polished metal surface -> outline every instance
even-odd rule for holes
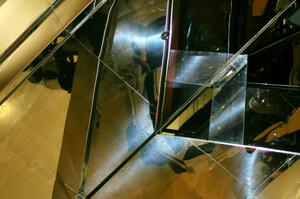
[[[52,2],[51,3],[38,17],[37,16],[35,20],[18,36],[19,37],[14,40],[13,41],[0,55],[0,64],[6,59],[23,43],[34,31],[36,29],[45,21],[60,4],[63,1],[61,0],[57,0]]]
[[[1,6],[8,0],[1,0],[0,2],[0,6]]]
[[[25,1],[7,0],[0,8],[1,12],[0,18],[1,30],[2,28],[1,34],[0,55],[2,55],[5,50],[13,43],[15,39],[19,37],[32,23],[36,19],[51,6],[52,0],[33,0]]]
[[[288,169],[296,159],[292,156],[292,161],[288,166],[287,161],[290,157],[287,155],[262,151],[257,151],[254,153],[247,153],[244,148],[231,147],[220,145],[209,144],[202,142],[183,138],[158,135],[150,142],[118,173],[96,194],[91,198],[143,198],[201,198],[254,198],[260,190],[263,183],[268,180],[275,181],[277,177],[275,173],[288,171]]]
[[[42,198],[50,198],[53,190],[62,140],[68,107],[70,99],[70,94],[59,87],[54,88],[48,87],[45,81],[37,83],[32,83],[27,80],[22,85],[13,95],[0,106],[0,166],[1,170],[0,179],[0,186],[1,198],[8,198],[12,199],[25,198],[39,199]]]
[[[117,21],[113,23],[113,32],[110,29],[106,37],[112,41],[110,45],[103,49],[103,58],[100,54],[100,75],[97,92],[95,98],[96,102],[93,112],[90,129],[90,147],[87,145],[88,156],[86,161],[87,169],[83,178],[83,195],[87,195],[101,182],[123,161],[147,139],[154,130],[152,126],[154,122],[150,115],[151,111],[156,109],[155,104],[155,99],[158,81],[154,70],[160,66],[160,58],[162,55],[162,41],[160,37],[160,32],[164,26],[164,22],[161,16],[164,12],[165,1],[158,1],[144,2],[132,7],[127,7],[125,2],[121,1],[116,4],[118,13],[116,15]],[[151,8],[153,10],[152,19],[156,23],[150,23],[146,17],[150,15],[146,11]],[[113,149],[107,150],[112,146],[118,146]],[[116,158],[110,159],[111,155]],[[120,150],[127,148],[127,150]]]
[[[43,84],[48,89],[64,89],[63,93],[71,96],[65,127],[65,131],[53,195],[52,199],[89,198],[143,198],[260,198],[299,197],[299,187],[297,179],[299,178],[298,148],[299,117],[299,89],[296,85],[299,67],[297,38],[294,34],[299,28],[292,17],[298,9],[296,1],[279,1],[270,7],[266,7],[270,2],[249,1],[250,6],[232,1],[224,1],[216,6],[217,0],[209,2],[152,0],[154,1],[110,1],[80,28],[69,41],[63,44],[40,69],[41,76],[32,75],[29,79],[34,86]],[[168,65],[162,65],[167,73],[166,79],[160,79],[164,39],[172,40]],[[266,62],[271,62],[270,66],[284,65],[290,79],[284,83],[280,81],[288,76],[282,72],[283,78],[270,78],[259,74],[273,75]],[[167,38],[164,32],[165,24],[171,24],[169,20],[174,20],[172,38]],[[164,112],[157,110],[157,101],[163,94]],[[287,42],[274,50],[273,42],[278,39]],[[164,123],[155,127],[157,116],[163,114]],[[67,34],[73,32],[72,25],[66,29]],[[94,9],[98,1],[94,1],[90,8]],[[164,15],[170,7],[173,12]],[[278,194],[281,185],[285,189]],[[165,84],[167,89],[158,89]],[[33,108],[24,106],[29,112]],[[255,25],[256,19],[263,20]],[[184,2],[187,6],[177,6]],[[275,56],[285,52],[284,56]]]
[[[82,11],[80,15],[76,17],[72,23],[68,25],[68,27],[55,38],[33,61],[29,64],[27,68],[20,73],[2,89],[0,93],[0,104],[2,104],[22,83],[34,73],[39,70],[45,65],[46,65],[49,60],[53,59],[53,56],[65,43],[69,39],[75,34],[80,37],[81,35],[80,31],[77,30],[84,25],[95,13],[100,8],[105,5],[106,1],[107,0],[96,3],[95,5],[90,5]],[[93,31],[95,37],[100,37],[99,28]],[[83,40],[89,39],[93,41],[94,39],[88,38],[86,34]],[[99,17],[103,16],[103,13],[96,16],[99,21]],[[97,45],[100,46],[100,41]],[[101,31],[101,26],[100,29]]]
[[[73,0],[71,1],[66,1],[62,2],[58,8],[32,33],[6,60],[1,63],[0,72],[0,89],[1,89],[29,64],[34,58],[38,56],[40,52],[60,34],[70,23],[92,0]],[[8,27],[16,23],[8,23],[7,18],[13,13],[8,13],[7,17],[0,17],[8,26],[6,29],[14,32],[13,28]],[[8,31],[9,38],[14,37],[11,39],[4,39],[7,37],[0,37],[5,40],[12,41],[18,37]],[[30,10],[30,4],[16,2],[15,7],[16,5],[21,6],[28,5]],[[26,27],[17,27],[20,29],[18,33],[23,32]],[[10,12],[17,12],[12,5]],[[6,12],[1,12],[1,14],[7,14]],[[5,9],[3,5],[0,9]],[[0,32],[6,33],[4,30]],[[14,19],[11,16],[10,19]],[[31,17],[33,15],[28,15]],[[4,49],[8,46],[6,45]]]
[[[74,80],[72,90],[72,95],[69,106],[64,133],[64,136],[60,156],[56,183],[59,183],[60,179],[63,183],[63,185],[70,197],[75,196],[80,187],[81,183],[82,168],[84,160],[84,154],[87,136],[89,116],[91,109],[90,105],[92,101],[93,93],[93,88],[98,62],[97,57],[74,39],[70,39],[65,45],[71,46],[72,51],[75,51],[78,55],[78,61],[76,65],[76,70],[74,76]],[[57,197],[57,191],[55,188],[53,198]]]

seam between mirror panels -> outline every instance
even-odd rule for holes
[[[74,38],[80,45],[86,49],[97,58],[99,62],[105,66],[105,68],[106,68],[112,72],[115,76],[133,91],[138,95],[146,102],[150,105],[154,107],[154,105],[149,102],[142,94],[133,87],[118,74],[106,63],[96,56],[88,47],[75,37]]]
[[[90,198],[100,190],[102,186],[104,186],[113,176],[117,174],[119,170],[123,168],[141,149],[157,135],[159,131],[155,131],[144,140],[144,142],[139,145],[133,152],[128,155],[126,159],[121,162],[107,177],[101,182],[89,193],[88,193],[86,198]],[[100,62],[109,70],[116,76],[132,90],[136,93],[145,101],[150,105],[153,106],[150,102],[135,89],[119,75],[110,67],[103,61],[102,61],[100,57],[98,57],[98,61]],[[169,52],[165,50],[169,48],[170,46],[169,37],[165,42],[164,50],[164,52],[165,59],[166,63],[169,57]],[[167,5],[169,7],[168,5],[171,5],[172,0],[168,0]],[[170,18],[170,13],[167,13],[167,18]],[[84,46],[84,44],[76,39],[79,43]],[[162,74],[160,78],[164,77]],[[163,84],[161,80],[160,85]],[[159,106],[155,107],[157,109],[158,107]],[[171,28],[166,28],[169,29]]]
[[[224,75],[222,75],[221,73],[229,67],[232,63],[233,62],[237,60],[238,56],[242,54],[247,47],[257,38],[276,20],[289,8],[297,1],[295,0],[294,0],[276,15],[251,39],[227,62],[217,71],[215,75],[208,80],[204,85],[204,88],[201,88],[196,91],[193,95],[168,118],[166,122],[165,122],[151,135],[150,140],[146,140],[143,144],[147,144],[156,134],[161,134],[162,130],[170,124],[173,120],[174,119],[176,119],[177,115],[182,111],[202,93],[206,87],[219,81],[219,79],[215,80],[221,74],[221,76],[226,75],[226,70]],[[90,198],[106,184],[115,174],[114,172],[118,172],[142,147],[141,145],[137,150],[132,153],[131,153],[130,157],[120,164],[106,179],[96,186],[94,190],[90,192],[87,196],[87,198]],[[213,143],[218,143],[222,144],[229,145],[228,143],[215,142]],[[232,146],[239,146],[241,145],[233,144],[229,144]],[[257,149],[263,147],[251,147]],[[280,150],[270,150],[272,151],[276,151],[281,152]],[[286,153],[288,152],[283,152]]]
[[[75,39],[81,46],[87,50],[90,54],[96,58],[97,62],[96,70],[95,79],[93,84],[92,99],[91,103],[89,107],[89,116],[87,124],[86,138],[84,147],[83,158],[81,174],[80,185],[78,192],[78,199],[82,197],[84,195],[85,189],[86,178],[90,156],[90,151],[92,144],[93,131],[94,111],[96,111],[97,105],[96,101],[97,99],[97,92],[100,85],[99,79],[100,81],[101,77],[100,60],[99,58],[103,55],[103,48],[105,39],[107,36],[108,30],[109,32],[108,27],[111,23],[111,18],[114,18],[110,15],[114,14],[112,12],[116,4],[116,0],[112,0],[108,14],[106,18],[105,28],[104,31],[101,44],[101,49],[98,56],[97,56],[81,42],[77,39]]]
[[[150,141],[158,134],[171,122],[173,118],[172,116],[176,116],[180,109],[184,110],[184,109],[186,105],[182,104],[185,106],[180,107],[163,125],[146,139],[137,149],[133,152],[117,167],[100,183],[88,194],[86,198],[90,198],[101,189],[101,187],[105,185],[112,177],[130,161],[132,157],[133,157]],[[259,32],[240,49],[231,59],[218,70],[217,74],[213,76],[210,80],[207,81],[206,86],[211,85],[209,84],[215,83],[213,80],[220,75],[223,71],[225,69],[233,62],[235,61],[238,56],[239,55],[259,36],[260,36],[263,31],[270,26],[272,20],[264,26]],[[289,8],[296,1],[294,1],[291,3],[284,9],[273,18],[273,22],[275,20]],[[197,97],[204,89],[200,89],[194,94],[188,102],[193,101],[193,99]],[[125,81],[118,75],[115,72],[101,60],[98,60],[116,75],[119,79]],[[133,90],[138,93],[135,89],[133,89]],[[260,148],[258,147],[253,147],[256,148]],[[128,84],[126,81],[125,82]]]
[[[250,149],[263,151],[268,152],[272,152],[279,153],[283,154],[290,155],[300,156],[300,153],[285,151],[276,149],[272,149],[264,147],[257,146],[251,145],[244,145],[240,144],[232,143],[217,141],[201,139],[190,137],[188,137],[180,135],[176,135],[175,137],[189,138],[189,139],[197,141],[201,141],[201,142],[217,144],[227,146],[242,148],[245,148]],[[171,134],[169,133],[165,134],[165,133],[160,134],[163,135],[169,135]],[[170,135],[172,136],[174,136],[175,135]]]
[[[168,69],[170,56],[171,48],[171,40],[173,33],[172,35],[173,20],[172,22],[173,16],[174,0],[167,0],[167,4],[166,2],[167,7],[165,23],[165,29],[163,34],[167,34],[168,36],[167,35],[168,38],[164,40],[164,44],[162,60],[161,68],[160,83],[159,87],[158,100],[156,110],[155,124],[154,129],[157,129],[162,124],[164,105],[166,90],[167,81],[166,81],[168,77]]]
[[[274,171],[260,183],[257,185],[253,191],[251,196],[249,197],[247,197],[247,199],[251,199],[254,195],[258,193],[266,186],[274,180],[271,180],[272,176],[276,174],[278,172],[285,166],[287,165],[289,167],[294,163],[298,160],[293,161],[295,162],[292,162],[295,157],[297,160],[297,156],[295,155],[293,155],[293,156],[289,158],[279,167]],[[267,185],[266,183],[270,180],[270,181]]]
[[[212,86],[221,82],[228,72],[232,72],[233,70],[235,74],[237,73],[244,68],[244,66],[236,69],[232,64],[236,62],[241,54],[263,33],[267,28],[271,26],[274,21],[276,20],[288,9],[297,1],[295,0],[294,0],[290,3],[273,17],[266,25],[262,28],[236,53],[224,64],[220,67],[220,69],[215,72],[215,74],[206,81],[201,88],[197,89],[192,96],[181,105],[167,120],[167,121],[161,126],[166,127],[183,111],[200,95],[204,92],[207,87]]]
[[[192,140],[188,140],[189,144],[190,143],[204,154],[210,159],[213,161],[223,169],[232,177],[241,185],[243,185],[242,181],[241,181],[227,169],[219,162],[209,154],[207,153],[194,143],[193,144]]]
[[[32,70],[30,73],[25,76],[11,89],[8,92],[1,100],[0,98],[0,105],[2,105],[18,88],[32,75],[48,61],[54,53],[58,50],[72,37],[73,37],[77,30],[89,19],[109,0],[102,0],[97,6],[80,22],[66,35],[63,41],[59,44],[45,56],[45,58],[40,61]]]
[[[6,48],[4,52],[0,54],[0,64],[2,63],[26,40],[39,26],[40,25],[53,13],[54,13],[55,9],[56,8],[65,0],[55,0],[44,10],[42,14],[37,17],[17,38]]]
[[[293,156],[288,158],[287,160],[268,176],[262,179],[263,180],[259,183],[257,185],[253,190],[252,192],[253,194],[259,190],[261,186],[265,186],[264,185],[274,174],[280,170],[286,165],[290,166],[295,162],[292,162],[292,159],[298,156],[294,154]],[[248,186],[240,180],[227,169],[223,166],[221,162],[218,161],[199,147],[192,141],[195,140],[200,141],[197,139],[192,139],[188,141],[198,149],[203,152],[203,154],[207,155],[209,158],[215,162],[227,172],[238,182],[239,182],[241,186]],[[221,145],[226,146],[225,144],[213,142],[202,141],[200,142],[208,143],[212,143]],[[243,149],[247,148],[244,146],[231,146],[230,144],[226,145],[232,147],[237,147]],[[275,151],[271,150],[267,152],[275,152]],[[277,153],[281,153],[283,152],[276,151],[276,154]],[[292,155],[289,153],[284,153],[287,155]],[[256,149],[258,149],[258,147],[253,147]],[[262,151],[266,152],[267,151],[261,150]]]

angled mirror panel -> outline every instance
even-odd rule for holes
[[[31,198],[39,197],[46,198],[51,197],[52,190],[54,185],[61,145],[71,94],[60,85],[58,75],[61,68],[57,65],[66,60],[63,58],[59,59],[53,57],[43,66],[42,71],[37,71],[24,81],[6,101],[0,105],[0,135],[3,139],[0,140],[1,156],[1,161],[0,166],[2,170],[0,188],[2,197],[9,198],[20,198],[24,197],[24,193]],[[22,187],[21,191],[16,190],[16,186],[21,182],[26,182]],[[76,63],[73,64],[65,67],[75,67]],[[34,78],[38,76],[42,78],[38,81]]]
[[[272,25],[245,50],[248,55],[248,81],[256,83],[264,83],[286,85],[299,85],[299,61],[298,57],[299,51],[299,37],[300,27],[296,17],[299,12],[299,4],[290,7],[287,11],[283,13],[281,17],[274,21]]]
[[[288,181],[281,179],[281,175],[286,175],[290,176],[290,171],[294,172],[295,168],[293,167],[299,168],[298,156],[287,154],[274,152],[262,149],[252,150],[248,148],[224,145],[212,143],[208,143],[195,140],[191,140],[192,146],[188,151],[187,157],[193,157],[196,148],[204,154],[208,155],[229,172],[242,182],[242,186],[240,190],[243,196],[242,198],[255,198],[261,195],[265,195],[265,192],[270,193],[269,197],[276,197],[277,193],[274,189],[272,183],[281,184],[283,187],[285,183],[289,184],[290,188],[286,187],[285,191],[282,189],[279,191],[288,192],[295,189],[295,181]],[[267,191],[272,188],[273,192]]]
[[[221,85],[216,85],[213,91],[214,92],[212,102],[211,114],[209,124],[209,135],[208,139],[218,141],[232,143],[238,143],[240,144],[244,142],[244,133],[245,117],[246,89],[247,67],[243,65],[243,69],[234,76],[229,82],[225,83],[220,83]],[[247,57],[245,56],[241,59],[243,60],[241,64],[246,64]]]
[[[220,69],[227,61],[232,55],[225,53],[206,52],[194,51],[183,51],[171,50],[170,55],[170,61],[168,67],[168,74],[166,83],[167,87],[165,96],[163,116],[164,120],[165,120],[174,112],[195,93],[198,89],[205,89],[208,81],[212,81],[212,77],[220,73]]]
[[[1,5],[0,10],[0,22],[2,30],[0,36],[1,40],[0,41],[0,56],[12,43],[26,31],[26,29],[30,27],[34,21],[35,21],[46,12],[49,7],[53,5],[53,0],[35,0],[23,1],[13,0],[3,1],[0,2]]]
[[[117,173],[103,186],[98,191],[95,195],[88,197],[93,199],[112,198],[162,198],[166,199],[177,198],[241,198],[240,192],[241,184],[235,177],[212,159],[198,150],[194,150],[194,157],[187,159],[186,154],[192,144],[188,140],[183,138],[158,135],[146,145]]]
[[[185,81],[184,77],[184,70],[195,76],[199,70],[193,73],[191,69],[196,64],[187,64],[180,77],[176,74],[178,65],[174,65],[174,58],[171,52],[167,75],[166,93],[163,99],[164,101],[163,113],[167,115],[165,121],[170,124],[170,120],[174,122],[184,118],[184,122],[194,117],[199,109],[205,109],[205,104],[207,110],[197,118],[208,118],[210,108],[212,117],[200,122],[205,124],[203,128],[205,129],[209,128],[209,137],[206,133],[198,138],[216,140],[217,136],[221,136],[219,141],[231,143],[244,143],[244,123],[246,87],[246,78],[245,73],[242,78],[243,71],[239,76],[239,71],[231,70],[232,65],[239,62],[240,57],[242,52],[249,57],[249,63],[247,64],[249,69],[248,76],[250,82],[285,84],[292,84],[296,85],[298,76],[298,60],[296,55],[298,51],[298,42],[296,42],[298,28],[297,23],[298,4],[294,1],[278,1],[274,7],[268,5],[272,2],[265,2],[266,9],[259,14],[252,10],[250,15],[246,17],[249,23],[247,25],[251,26],[251,19],[264,16],[266,21],[254,28],[244,28],[245,33],[249,38],[237,48],[226,52],[228,55],[225,61],[221,63],[218,70],[198,88],[185,82],[184,89],[180,88],[184,86],[176,82],[172,85],[168,80],[178,77]],[[234,73],[238,78],[243,79],[242,84],[231,84],[232,88],[230,88],[230,84],[222,90],[222,88],[219,94],[213,93],[216,98],[213,105],[206,102],[212,96],[212,92],[208,92],[209,87],[218,85],[229,73]],[[177,11],[183,8],[176,9],[176,4],[175,2],[173,21],[175,29],[172,39],[172,49],[181,49],[180,44],[185,43],[180,41],[183,37],[178,36],[182,31],[179,24]],[[184,127],[182,134],[183,135],[190,131],[195,131],[195,127],[191,124]],[[251,1],[251,5],[244,5],[249,8],[256,9],[258,5],[256,1]],[[172,111],[172,99],[173,95],[175,100],[178,100],[177,106]],[[227,108],[223,106],[226,100],[222,100],[227,97],[233,101],[228,104]],[[259,45],[268,44],[271,40],[276,41],[268,46],[261,49]],[[274,55],[284,51],[287,56],[280,56],[276,59]],[[191,115],[195,114],[193,117],[189,116],[180,117],[185,112],[191,112]],[[230,135],[226,138],[226,134],[217,133],[227,129]],[[273,69],[279,72],[280,75],[271,75]],[[176,96],[176,91],[181,89],[183,94]],[[183,61],[183,57],[179,56],[176,60]],[[271,36],[274,31],[282,33]],[[283,63],[288,63],[288,67],[282,67]],[[204,74],[208,74],[214,70],[210,69]],[[229,36],[227,41],[233,43],[229,38],[233,35]],[[211,40],[211,48],[215,40]],[[237,54],[232,55],[227,53],[232,52]],[[233,1],[232,7],[233,9],[235,5]],[[225,115],[229,116],[227,121]],[[246,54],[253,51],[253,54]],[[197,119],[192,123],[196,124]],[[239,132],[234,136],[235,131]],[[188,78],[193,78],[193,76],[188,76]],[[170,115],[175,118],[170,119]],[[181,120],[180,125],[184,124]],[[201,78],[206,76],[202,74]],[[276,147],[272,149],[281,149]],[[201,81],[200,77],[197,81]],[[175,130],[172,126],[171,130]],[[241,7],[239,11],[244,8]],[[252,34],[251,31],[256,34]],[[237,85],[240,85],[239,89]]]
[[[281,34],[292,28],[290,25],[294,26],[298,22],[297,14],[292,14],[298,9],[296,0],[290,1],[282,0],[270,1],[252,0],[246,1],[224,0],[203,1],[191,0],[186,1],[182,0],[175,0],[173,8],[173,28],[172,49],[180,50],[203,51],[229,53],[233,54],[237,52],[263,28],[268,32],[277,32],[275,34],[265,37],[263,42],[277,38]],[[270,23],[271,20],[276,23]]]
[[[202,86],[209,80],[217,73],[219,68],[225,63],[229,55],[225,53],[191,52],[190,51],[171,51],[171,63],[169,69],[173,76],[169,75],[167,93],[165,100],[165,110],[169,108],[166,115],[169,115],[177,110],[177,108],[193,95],[196,90],[203,89],[203,93],[188,105],[186,109],[181,112],[167,128],[169,130],[178,130],[183,135],[185,134],[197,138],[230,142],[233,143],[243,143],[245,102],[246,90],[246,72],[247,56],[242,55],[231,65],[232,69],[230,70],[216,82],[208,87]]]
[[[285,166],[277,172],[275,172],[272,176],[271,175],[269,180],[266,180],[266,183],[262,183],[262,186],[258,187],[258,191],[256,195],[256,198],[260,199],[265,198],[268,196],[272,196],[272,198],[276,198],[277,199],[291,197],[297,198],[299,194],[299,190],[297,186],[297,183],[295,179],[295,176],[297,176],[297,172],[299,169],[300,163],[298,160],[297,162],[288,168],[288,170],[284,171],[288,166],[290,164],[285,164]],[[263,187],[263,190],[260,188]]]
[[[62,182],[63,188],[68,191],[69,196],[75,196],[79,190],[81,183],[81,178],[83,166],[87,132],[91,105],[93,98],[93,92],[94,84],[98,63],[98,59],[87,49],[74,39],[71,39],[62,46],[62,49],[69,49],[70,52],[76,52],[77,58],[66,57],[64,66],[68,66],[69,61],[71,63],[77,59],[76,69],[73,71],[74,77],[72,82],[68,76],[71,72],[70,68],[64,67],[66,75],[62,75],[61,79],[65,80],[66,86],[68,86],[70,82],[72,83],[72,94],[69,106],[64,132],[62,147],[59,161],[57,177],[56,183]],[[55,188],[53,197],[56,198],[57,191]]]
[[[250,84],[247,89],[246,111],[245,136],[245,143],[251,145],[260,146],[299,153],[299,139],[298,133],[300,129],[299,107],[300,103],[300,97],[299,99],[300,90],[298,87],[269,85],[255,84]]]
[[[101,182],[122,162],[148,138],[154,131],[150,113],[151,104],[144,99],[138,92],[134,90],[108,68],[101,64],[102,70],[101,75],[101,79],[99,82],[99,88],[97,92],[97,98],[96,107],[94,110],[94,116],[92,122],[92,132],[91,143],[87,168],[87,173],[84,188],[86,194],[93,190],[97,184]]]
[[[160,68],[162,60],[163,48],[163,41],[161,37],[165,27],[166,4],[167,0],[156,0],[152,1],[117,1],[117,8],[118,12],[114,22],[114,27],[110,34],[109,44],[105,52],[105,56],[103,60],[113,71],[130,84],[133,88],[146,97],[154,106],[157,100],[160,72]]]
[[[280,184],[284,186],[285,182],[290,185],[283,193],[292,193],[292,190],[296,190],[297,182],[293,180],[287,182],[284,179],[291,177],[291,173],[297,175],[294,170],[299,168],[298,160],[297,156],[273,152],[260,149],[250,152],[247,148],[241,147],[236,147],[204,142],[198,140],[176,137],[158,135],[146,145],[118,172],[94,194],[87,196],[90,198],[164,198],[172,198],[176,197],[185,198],[247,198],[260,197],[268,193],[273,197],[276,197],[276,192],[270,192],[269,189],[273,189]]]

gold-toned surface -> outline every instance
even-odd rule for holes
[[[85,192],[88,193],[91,191],[102,181],[123,161],[128,157],[130,153],[134,150],[154,131],[149,113],[150,104],[144,100],[136,93],[124,84],[117,76],[107,69],[104,69],[104,74],[100,83],[99,93],[97,103],[97,113],[95,120],[91,146],[86,179]]]
[[[24,69],[44,48],[55,39],[74,18],[92,1],[90,0],[65,0],[30,36],[0,65],[0,90],[18,73]]]
[[[53,198],[58,198],[57,194],[59,194],[57,189],[61,187],[57,183],[64,182],[61,184],[63,188],[69,192],[69,197],[72,197],[77,194],[81,184],[81,178],[83,166],[85,149],[88,127],[89,115],[91,111],[91,104],[93,97],[93,88],[98,62],[97,57],[90,52],[76,41],[72,39],[65,44],[78,53],[78,61],[76,67],[76,71],[74,75],[74,79],[72,91],[72,95],[68,111],[64,133],[63,142],[60,157],[56,182],[56,187]]]
[[[50,199],[54,183],[65,121],[70,95],[66,91],[60,90],[53,90],[46,87],[43,83],[35,84],[26,81],[7,101],[0,106],[0,167],[1,171],[0,176],[0,190],[1,194],[0,198],[7,199],[18,199],[22,198],[27,199]]]
[[[51,5],[52,1],[50,0],[7,0],[0,8],[0,25],[1,29],[0,34],[0,54],[2,54],[11,43],[17,38],[31,25],[33,21],[37,18]]]
[[[14,95],[0,107],[0,128],[7,130],[2,135],[0,130],[0,149],[5,152],[0,157],[0,161],[6,164],[0,164],[0,169],[4,171],[1,178],[17,176],[6,181],[0,181],[0,191],[5,198],[50,198],[55,176],[55,171],[62,132],[65,125],[65,131],[58,171],[55,184],[53,199],[62,199],[77,198],[78,194],[87,195],[108,176],[114,173],[92,198],[101,199],[117,198],[128,199],[136,198],[145,199],[149,198],[174,199],[197,198],[201,199],[238,198],[299,198],[299,173],[299,162],[289,162],[290,155],[276,153],[261,149],[253,151],[240,147],[227,146],[178,137],[174,137],[163,135],[156,135],[152,140],[141,147],[138,152],[125,164],[115,172],[115,169],[154,132],[149,110],[152,106],[144,95],[144,74],[138,73],[136,77],[134,72],[141,72],[140,67],[132,71],[133,58],[137,58],[131,45],[131,40],[124,42],[124,38],[130,39],[133,34],[124,18],[117,34],[120,40],[114,39],[116,45],[112,47],[113,64],[101,62],[101,73],[95,107],[92,106],[98,59],[87,46],[83,46],[77,39],[71,39],[67,45],[72,50],[78,53],[78,61],[66,125],[64,123],[70,95],[64,91],[50,89],[49,82],[34,84],[27,82],[20,87]],[[176,130],[196,112],[211,100],[213,93],[209,90],[185,110],[177,125],[171,124]],[[124,7],[128,6],[128,10],[141,7],[137,1],[125,2]],[[67,16],[54,21],[59,24],[72,20]],[[138,16],[142,24],[148,24],[148,18],[143,18],[144,13]],[[291,116],[292,126],[297,126],[298,112],[295,112],[295,121]],[[277,195],[277,191],[284,185],[286,191]],[[88,132],[91,132],[91,147],[88,146]],[[125,12],[120,14],[120,18],[129,14]],[[20,186],[20,191],[15,191],[16,186]],[[147,8],[153,6],[151,1]],[[90,118],[92,126],[88,127]],[[63,15],[63,11],[56,14]],[[144,60],[143,55],[139,58]]]
[[[285,171],[273,181],[268,185],[257,195],[257,199],[299,199],[300,197],[300,182],[299,178],[300,172],[300,162],[298,161],[292,166],[287,170]]]
[[[181,114],[167,127],[167,129],[178,130],[179,130],[182,125],[188,120],[198,111],[205,106],[208,102],[212,100],[213,94],[213,89],[208,89],[200,96]]]
[[[138,198],[144,199],[151,198],[173,199],[196,198],[206,199],[235,198],[281,198],[284,196],[290,196],[286,198],[294,198],[299,190],[297,183],[300,174],[297,172],[298,162],[296,163],[281,174],[277,171],[285,165],[286,156],[282,154],[274,153],[261,150],[254,153],[249,153],[243,148],[209,144],[198,141],[180,138],[165,136],[158,136],[148,144],[126,165],[101,188],[92,198],[98,199],[107,198],[121,199]],[[286,175],[293,176],[294,179],[287,183],[287,189],[277,197],[274,188],[278,184],[285,183]],[[274,181],[265,188],[265,183],[268,180]],[[292,196],[291,190],[295,191]],[[271,175],[273,179],[269,179]]]

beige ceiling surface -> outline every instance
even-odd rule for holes
[[[32,23],[37,18],[48,8],[51,3],[51,0],[7,0],[0,8],[0,29],[1,27],[0,36],[0,54],[2,54],[16,38],[18,38]]]
[[[39,28],[32,33],[7,59],[0,65],[0,90],[30,63],[47,45],[61,33],[64,29],[92,0],[64,0],[61,4],[39,27]],[[1,21],[0,26],[1,28]]]
[[[66,91],[50,89],[42,84],[34,84],[26,82],[3,104],[0,107],[0,193],[0,199],[50,199],[55,179],[57,165],[61,144],[65,120],[69,102],[70,96]]]

